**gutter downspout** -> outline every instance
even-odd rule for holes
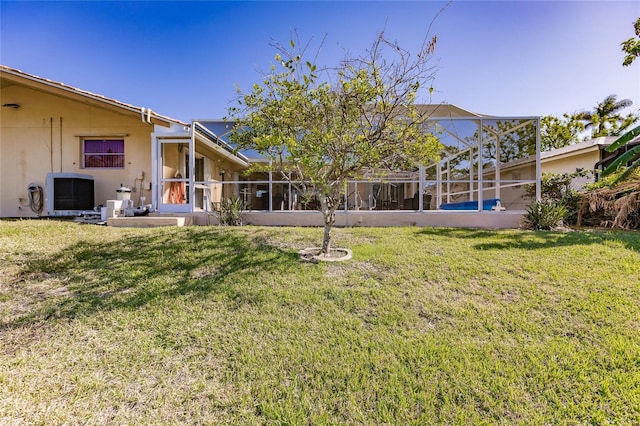
[[[53,117],[50,117],[50,131],[49,140],[50,160],[50,170],[53,174],[54,169],[53,162],[54,151],[53,150]]]
[[[151,192],[151,201],[152,209],[156,211],[158,210],[157,198],[156,193],[157,189],[156,187],[159,182],[158,171],[158,141],[154,132],[151,135],[151,174],[150,178]]]
[[[149,124],[153,124],[151,121],[151,115],[152,111],[151,108],[149,108],[141,107],[141,121],[144,123]]]

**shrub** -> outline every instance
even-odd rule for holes
[[[565,173],[561,174],[553,173],[543,173],[541,179],[541,194],[542,200],[558,202],[564,198],[565,194],[569,192],[572,181],[576,174],[571,174]],[[530,184],[525,186],[525,189],[528,197],[535,198],[536,184]]]
[[[535,230],[549,230],[560,227],[563,225],[564,220],[567,215],[568,211],[564,204],[546,200],[548,201],[536,201],[527,208],[527,211],[524,216],[524,224],[525,228]]]
[[[242,226],[245,212],[247,207],[244,201],[236,196],[231,196],[233,197],[223,199],[217,211],[217,215],[221,224],[231,226]]]
[[[582,203],[583,197],[582,193],[572,188],[572,184],[575,178],[588,176],[590,172],[582,170],[571,173],[555,174],[557,173],[543,173],[541,181],[541,197],[542,201],[548,204],[562,205],[567,210],[563,219],[564,224],[576,224],[579,210]],[[528,197],[535,198],[535,184],[525,186],[526,193]]]
[[[563,223],[567,225],[573,225],[577,224],[578,213],[583,203],[584,198],[584,194],[578,191],[572,190],[565,195],[565,196],[559,203],[566,209],[566,213],[563,219]]]
[[[600,189],[607,188],[611,189],[620,186],[621,178],[620,178],[624,170],[622,168],[617,171],[600,178],[595,182],[585,185],[584,189],[586,193],[589,193]],[[625,179],[625,181],[640,181],[640,168],[631,171]]]

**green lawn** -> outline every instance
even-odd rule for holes
[[[207,227],[140,229],[109,228],[56,221],[0,221],[0,424],[82,424],[147,425],[200,424],[364,424],[368,425],[457,424],[640,424],[640,234],[636,232],[531,232],[419,228],[335,229],[336,245],[353,249],[353,260],[341,263],[308,263],[298,260],[297,249],[320,244],[321,228]]]

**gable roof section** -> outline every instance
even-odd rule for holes
[[[139,116],[142,121],[151,124],[155,124],[166,127],[176,124],[182,126],[190,126],[182,121],[158,114],[149,108],[135,106],[117,100],[67,85],[63,83],[47,79],[24,72],[4,65],[0,65],[0,89],[14,85],[20,85],[69,98],[83,101],[95,104],[107,109],[115,109],[122,113],[129,115],[133,114]]]
[[[432,120],[457,118],[466,119],[474,119],[484,117],[484,116],[464,109],[452,104],[444,103],[438,104],[417,104],[416,106],[419,112],[427,115],[431,121]]]

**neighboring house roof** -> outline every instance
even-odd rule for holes
[[[601,149],[611,144],[617,137],[608,136],[606,137],[600,137],[588,140],[556,149],[540,152],[541,160],[559,159],[559,158],[576,155],[583,152],[587,152]]]
[[[141,118],[141,120],[150,124],[157,124],[165,127],[169,127],[173,124],[184,126],[189,126],[189,124],[157,113],[148,108],[136,106],[119,101],[118,100],[70,86],[63,83],[51,80],[27,73],[4,65],[0,65],[0,89],[14,85],[22,85],[53,93],[70,98],[80,98],[94,102],[106,108],[114,108],[126,114],[135,114]],[[18,100],[3,99],[3,104],[10,102],[20,105]]]
[[[604,136],[585,141],[572,145],[557,149],[541,152],[541,162],[551,161],[591,152],[599,152],[599,161],[592,165],[585,165],[585,168],[592,169],[605,168],[617,158],[628,150],[640,144],[640,137],[635,138],[623,146],[611,153],[605,151],[605,149],[618,139],[618,136]]]
[[[618,136],[608,136],[591,139],[571,145],[556,149],[540,152],[541,163],[567,158],[586,153],[596,151],[602,151],[616,140]],[[535,162],[535,155],[531,155],[526,157],[501,164],[501,169],[505,170],[517,168],[527,164]],[[585,168],[591,169],[596,168],[603,162],[610,162],[621,154],[617,151],[600,160],[597,164],[585,165]],[[640,136],[626,144],[627,148],[640,144]],[[494,171],[493,167],[484,169],[486,171]]]
[[[575,144],[556,149],[541,152],[540,155],[541,163],[569,157],[592,151],[597,151],[611,144],[617,137],[600,137],[598,138],[592,139]],[[528,164],[534,163],[536,160],[536,155],[529,155],[529,156],[514,160],[507,163],[502,163],[500,167],[503,170],[515,169]],[[486,167],[483,172],[491,172],[495,170],[495,167]],[[589,166],[589,168],[593,168],[593,166]]]

